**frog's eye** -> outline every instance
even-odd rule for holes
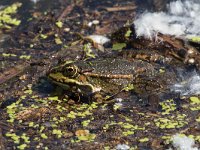
[[[78,71],[77,67],[73,66],[70,66],[66,67],[64,71],[64,75],[68,77],[75,77],[77,75]]]

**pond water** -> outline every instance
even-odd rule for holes
[[[192,12],[199,13],[198,1],[193,0],[175,3],[176,9],[167,9],[166,4],[172,0],[126,0],[87,0],[83,1],[55,0],[40,0],[36,1],[20,0],[0,0],[0,6],[4,6],[19,2],[23,4],[15,17],[19,18],[22,22],[19,26],[5,33],[1,38],[6,40],[0,40],[5,45],[0,45],[0,69],[0,104],[0,149],[7,150],[19,149],[24,150],[42,149],[46,150],[63,149],[121,149],[125,148],[138,149],[172,149],[172,143],[177,147],[181,147],[172,139],[183,139],[178,133],[184,134],[185,139],[196,146],[200,145],[199,129],[200,89],[199,65],[200,55],[198,50],[190,48],[185,40],[161,34],[158,40],[153,38],[157,35],[158,29],[183,23],[180,21],[189,19],[188,25],[199,19]],[[97,46],[87,38],[92,34],[98,34],[106,36],[111,39],[113,47],[105,47],[105,51],[99,51]],[[175,10],[182,13],[191,12],[184,17],[176,16],[181,20],[169,22],[165,19],[161,20],[157,18],[149,19],[153,16],[166,17],[170,18],[169,13],[173,14]],[[47,78],[47,74],[50,70],[56,81],[62,81],[64,86],[68,83],[72,83],[72,87],[65,91],[61,87],[57,88]],[[65,70],[72,71],[73,67],[65,67],[69,60],[76,61],[80,68],[95,65],[82,71],[75,67],[75,73],[82,73],[82,75],[73,75]],[[101,93],[82,96],[81,88],[98,89],[106,85],[110,85]],[[120,90],[115,82],[128,78],[134,79],[134,83]],[[136,31],[142,35],[149,33],[153,41],[149,40],[149,34],[146,39],[144,37],[129,39],[134,31],[132,23],[135,19]],[[115,43],[119,45],[129,45],[121,51],[112,50]],[[119,39],[126,43],[120,43],[112,37],[114,31],[119,31]],[[114,85],[120,92],[115,95],[109,94],[105,90],[110,89],[115,92]],[[128,49],[132,51],[134,57],[129,57]],[[102,60],[87,58],[90,56],[96,56]],[[101,101],[91,101],[90,95]],[[95,77],[87,84],[87,77]],[[128,56],[128,58],[123,63],[124,56]],[[154,25],[155,21],[159,21],[158,26]],[[66,59],[62,66],[59,62]],[[190,33],[189,28],[183,28]],[[60,21],[57,19],[64,14]],[[71,75],[72,79],[64,76]],[[185,5],[189,9],[182,9]],[[126,52],[122,57],[122,51]],[[80,77],[79,80],[72,77]],[[129,24],[128,28],[123,25]],[[73,2],[77,2],[74,7]],[[126,69],[132,73],[127,73]],[[97,87],[94,83],[98,83]]]

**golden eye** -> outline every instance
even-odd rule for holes
[[[77,75],[78,69],[76,66],[69,66],[65,68],[64,71],[64,75],[68,77],[75,77]]]

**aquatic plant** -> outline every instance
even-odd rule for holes
[[[15,15],[18,9],[22,4],[20,3],[15,3],[10,6],[4,8],[0,10],[0,29],[2,28],[7,29],[11,29],[13,25],[14,26],[18,26],[21,22],[21,21],[15,18],[12,18],[12,16],[14,13]]]

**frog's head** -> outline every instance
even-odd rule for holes
[[[51,69],[50,70],[48,74],[48,78],[54,83],[63,88],[68,90],[72,90],[73,91],[74,89],[83,94],[87,94],[97,92],[95,91],[100,91],[101,89],[92,84],[91,79],[91,78],[84,74],[84,71],[82,67],[77,65],[76,63],[70,62],[66,62],[59,64],[60,65],[54,67]],[[84,65],[83,63],[82,65]]]

